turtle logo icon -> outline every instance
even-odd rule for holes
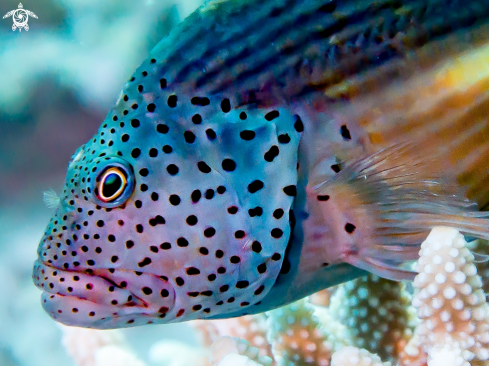
[[[13,23],[12,30],[14,31],[18,28],[20,33],[23,28],[27,31],[29,30],[28,21],[29,15],[37,19],[38,17],[32,12],[24,9],[22,4],[20,3],[18,7],[18,9],[13,10],[9,12],[4,16],[3,17],[4,19],[11,16],[13,17]]]

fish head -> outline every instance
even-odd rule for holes
[[[33,275],[35,284],[44,291],[42,298],[43,307],[56,320],[69,325],[97,328],[117,328],[153,323],[175,322],[238,312],[246,313],[268,293],[279,273],[290,233],[288,214],[293,202],[296,178],[297,147],[300,136],[297,117],[282,112],[280,127],[264,116],[270,111],[236,109],[223,111],[221,98],[185,98],[169,90],[164,96],[159,88],[152,93],[150,83],[143,85],[148,94],[140,95],[137,81],[129,85],[94,137],[77,151],[69,165],[65,186],[58,206],[40,243]],[[278,155],[279,135],[284,145]]]

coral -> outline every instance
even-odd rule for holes
[[[186,365],[204,366],[209,365],[208,358],[209,360],[209,354],[208,347],[192,347],[185,343],[173,340],[162,340],[152,345],[149,351],[149,359],[152,365],[179,366],[188,366]]]
[[[468,366],[470,361],[489,361],[489,313],[484,294],[481,289],[482,283],[474,263],[474,257],[467,247],[467,243],[464,238],[457,230],[449,228],[437,228],[432,231],[421,247],[417,270],[419,274],[415,277],[414,285],[417,290],[412,304],[418,309],[418,317],[422,320],[418,330],[421,342],[428,355],[428,365],[439,365],[450,360],[450,365],[461,365]]]
[[[78,366],[146,366],[135,355],[128,351],[128,345],[122,332],[117,330],[105,331],[71,327],[59,325],[63,332],[62,343],[70,356],[74,359]]]
[[[273,351],[278,366],[295,366],[309,365],[328,366],[331,356],[333,347],[331,343],[327,341],[324,333],[321,329],[320,324],[316,316],[314,316],[314,307],[308,303],[307,298],[269,312],[267,322],[269,328],[268,339],[272,344]]]
[[[363,347],[370,351],[378,354],[384,359],[392,359],[396,360],[400,352],[411,338],[414,325],[412,312],[409,311],[410,296],[404,288],[404,284],[380,278],[374,275],[369,275],[341,285],[331,299],[330,311],[332,315],[347,327],[351,334],[353,344],[358,347]]]
[[[251,361],[263,366],[270,366],[272,363],[272,358],[265,356],[259,356],[259,349],[250,345],[246,340],[226,336],[221,338],[212,344],[210,361],[212,365],[220,364],[229,354],[236,354],[247,357]]]
[[[331,361],[331,366],[390,366],[391,364],[387,362],[383,363],[378,355],[373,354],[364,349],[360,349],[351,346],[347,346],[338,351],[333,354]]]

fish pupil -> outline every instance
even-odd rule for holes
[[[104,182],[104,184],[102,188],[102,192],[103,196],[109,198],[116,194],[119,189],[121,188],[122,184],[122,180],[120,176],[118,174],[112,173],[107,176]]]

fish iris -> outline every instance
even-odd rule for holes
[[[108,202],[117,199],[123,192],[127,184],[127,180],[123,173],[116,168],[111,168],[104,173],[101,180],[99,191],[99,198],[103,201]]]

